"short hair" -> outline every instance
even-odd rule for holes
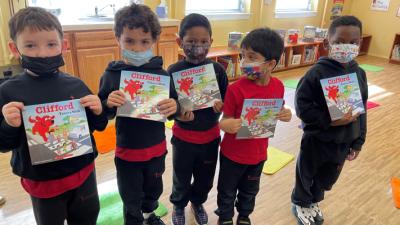
[[[267,60],[274,60],[278,63],[284,50],[284,42],[281,36],[277,32],[270,29],[271,28],[260,28],[252,30],[251,32],[247,34],[241,43],[241,48],[247,49],[251,49],[256,52],[260,53]]]
[[[211,25],[208,19],[203,15],[195,13],[192,13],[184,17],[180,24],[180,27],[179,36],[182,40],[186,34],[187,30],[188,30],[194,27],[204,27],[208,32],[211,38],[212,34],[212,30]]]
[[[123,31],[124,27],[131,29],[135,29],[142,28],[145,33],[150,32],[153,39],[156,40],[161,33],[161,27],[158,19],[156,15],[149,7],[145,5],[132,3],[131,5],[123,7],[117,11],[114,18],[115,22],[114,28],[115,36],[119,38]]]
[[[330,35],[334,35],[336,31],[336,28],[342,26],[355,26],[359,28],[360,30],[360,35],[362,32],[362,23],[357,17],[353,16],[342,16],[340,17],[339,17],[334,20],[333,21],[329,28],[328,32]]]
[[[18,11],[15,15],[12,16],[8,23],[10,32],[10,36],[13,41],[16,41],[18,34],[28,27],[29,28],[36,31],[40,31],[44,30],[49,31],[56,30],[59,34],[61,40],[63,38],[63,34],[62,27],[57,17],[44,9],[39,7],[28,7]]]

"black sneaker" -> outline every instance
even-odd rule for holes
[[[161,218],[157,216],[153,213],[150,213],[152,214],[148,217],[150,218],[145,219],[143,224],[146,225],[167,225],[160,219]]]
[[[236,224],[239,225],[251,225],[251,222],[249,217],[244,217],[239,215],[237,218],[237,220]]]
[[[204,208],[203,205],[199,205],[197,206],[193,204],[191,204],[191,208],[194,215],[196,225],[207,225],[208,223],[208,217],[207,213]]]
[[[185,225],[185,209],[174,206],[172,214],[172,218],[171,219],[172,225]]]
[[[296,218],[299,225],[315,225],[315,222],[313,218],[312,213],[310,208],[304,207],[297,205],[293,204],[292,208],[292,212],[293,214]]]
[[[324,221],[324,219],[321,209],[319,207],[318,203],[314,203],[310,205],[311,213],[315,222],[315,224],[320,225],[322,225]]]
[[[223,219],[219,219],[218,221],[218,225],[233,225],[233,220],[231,219],[225,220]]]

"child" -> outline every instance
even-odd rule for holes
[[[223,105],[221,101],[216,101],[213,107],[194,111],[194,112],[182,109],[182,115],[176,119],[176,122],[173,127],[173,136],[171,140],[173,147],[173,187],[170,200],[174,205],[172,216],[172,225],[185,225],[185,214],[184,210],[189,201],[191,202],[191,208],[193,212],[196,223],[200,225],[208,224],[208,216],[202,205],[207,200],[207,196],[213,185],[215,171],[218,154],[218,149],[220,141],[220,131],[218,125],[221,110]],[[183,19],[180,25],[179,37],[177,40],[178,45],[183,49],[186,56],[184,59],[169,67],[168,72],[171,74],[180,71],[199,66],[209,64],[213,65],[215,73],[222,99],[224,98],[228,82],[226,73],[223,67],[218,63],[206,58],[209,49],[212,42],[211,33],[212,35],[211,26],[208,20],[205,16],[198,14],[190,14]],[[193,184],[191,182],[193,176]]]
[[[320,83],[322,79],[356,72],[364,105],[365,107],[368,94],[367,82],[365,73],[353,59],[357,56],[362,30],[362,23],[354,16],[343,16],[333,21],[328,32],[329,57],[323,57],[310,69],[300,81],[295,96],[296,113],[305,125],[301,143],[300,152],[296,167],[296,180],[294,189],[292,193],[293,213],[300,224],[322,224],[324,219],[318,203],[324,199],[324,192],[331,189],[333,185],[337,180],[346,159],[350,161],[356,159],[365,141],[366,133],[366,114],[352,116],[351,110],[341,119],[332,122]]]
[[[250,73],[228,87],[223,110],[223,118],[220,123],[221,129],[226,132],[221,144],[220,163],[220,170],[218,182],[218,193],[217,200],[218,208],[215,213],[219,216],[218,224],[228,225],[233,224],[234,204],[239,212],[236,225],[246,225],[251,224],[249,216],[254,209],[255,203],[255,198],[259,190],[260,178],[263,166],[267,156],[268,138],[258,139],[236,139],[236,134],[241,127],[242,121],[240,118],[245,99],[283,99],[284,93],[284,86],[280,80],[270,75],[276,66],[280,58],[284,48],[284,44],[282,38],[275,32],[268,28],[260,28],[252,31],[245,37],[241,44],[242,54],[243,59],[241,63],[242,68],[253,68],[254,73]],[[289,108],[282,107],[281,111],[277,115],[277,120],[288,122],[291,118],[291,112]]]
[[[133,225],[146,224],[150,225],[165,224],[153,212],[158,206],[158,200],[163,190],[162,175],[165,169],[165,158],[167,151],[164,123],[160,122],[124,117],[117,117],[116,122],[117,141],[115,162],[117,173],[118,188],[124,205],[124,214],[125,224]],[[116,14],[114,28],[116,39],[122,51],[123,61],[115,61],[110,63],[101,79],[99,95],[109,119],[116,117],[116,108],[124,104],[126,100],[123,92],[119,90],[121,70],[143,72],[165,76],[169,76],[167,72],[162,69],[163,62],[161,57],[153,57],[152,49],[162,31],[157,16],[145,5],[132,4],[119,10]],[[177,112],[177,102],[171,98],[159,102],[158,107],[161,113],[168,118]]]
[[[67,42],[63,40],[63,34],[61,26],[56,17],[42,8],[30,7],[21,10],[12,17],[9,22],[10,35],[12,40],[9,44],[9,48],[14,56],[20,58],[25,72],[18,76],[11,78],[0,87],[0,106],[2,110],[0,117],[0,148],[3,152],[12,151],[11,165],[15,174],[21,177],[21,183],[24,189],[30,194],[36,221],[38,225],[63,225],[65,220],[70,224],[82,224],[95,225],[99,210],[99,203],[94,168],[94,160],[97,155],[95,143],[92,134],[93,130],[103,130],[106,126],[107,122],[100,100],[96,95],[92,95],[90,90],[81,80],[59,71],[59,67],[64,65],[62,51],[66,50]],[[72,99],[80,99],[81,104],[85,107],[90,130],[91,139],[94,149],[93,153],[86,154],[72,158],[38,165],[32,165],[29,153],[27,138],[22,120],[21,113],[25,105],[31,105],[63,101]]]

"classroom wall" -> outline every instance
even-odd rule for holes
[[[400,33],[400,17],[396,17],[397,10],[400,6],[400,0],[390,0],[390,7],[388,11],[374,11],[370,9],[371,4],[372,0],[353,0],[352,3],[350,12],[361,20],[363,24],[364,29],[363,33],[372,34],[372,40],[369,51],[369,55],[378,56],[378,57],[389,58],[391,49],[394,39],[396,33]]]
[[[0,52],[0,66],[2,65],[9,64],[10,62],[8,50],[7,43],[9,39],[9,32],[7,28],[8,24],[8,21],[10,17],[9,5],[8,1],[0,1]]]

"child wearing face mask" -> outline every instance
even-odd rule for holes
[[[208,224],[208,216],[202,204],[207,200],[208,193],[212,188],[218,154],[218,149],[220,141],[220,130],[218,126],[218,122],[223,104],[221,101],[217,101],[212,108],[209,108],[193,111],[186,109],[182,106],[181,115],[176,118],[173,128],[173,136],[171,140],[173,147],[173,184],[172,193],[170,199],[174,206],[172,216],[172,225],[185,225],[185,208],[190,200],[191,207],[196,223],[201,225]],[[212,33],[211,26],[208,20],[205,16],[198,14],[189,14],[181,22],[179,36],[177,40],[178,45],[183,49],[186,57],[182,60],[172,65],[168,68],[168,72],[172,74],[176,72],[203,65],[212,64],[214,68],[215,73],[222,99],[224,98],[228,82],[226,73],[223,67],[218,63],[206,58],[209,49],[212,42]]]
[[[237,218],[236,225],[249,225],[251,222],[249,217],[255,206],[255,199],[259,189],[261,172],[267,156],[268,138],[256,139],[236,139],[236,135],[242,125],[241,114],[245,99],[283,99],[284,93],[284,87],[281,81],[270,74],[276,66],[284,50],[284,43],[279,34],[268,28],[260,28],[252,31],[244,38],[241,44],[242,57],[241,68],[244,75],[241,79],[229,86],[226,94],[223,112],[223,118],[220,123],[220,128],[226,132],[221,144],[220,157],[220,169],[217,188],[218,192],[217,201],[218,208],[215,213],[219,216],[218,225],[233,225],[234,207],[235,205],[239,214]],[[291,111],[285,105],[277,115],[277,120],[288,122],[291,118]]]
[[[21,178],[21,185],[30,196],[36,224],[41,225],[63,225],[66,219],[68,224],[80,224],[95,225],[99,211],[99,201],[98,197],[94,161],[97,155],[95,141],[92,135],[93,130],[103,130],[107,124],[107,119],[103,111],[102,105],[97,95],[93,95],[89,89],[82,81],[75,77],[59,71],[60,67],[64,65],[62,54],[67,48],[67,42],[63,38],[62,26],[56,17],[42,8],[28,7],[17,12],[9,21],[9,25],[11,40],[9,44],[10,51],[16,58],[20,58],[22,66],[25,70],[23,73],[8,80],[0,86],[0,106],[2,110],[0,116],[0,152],[12,152],[11,165],[15,174]],[[25,130],[21,114],[25,106],[41,104],[62,102],[72,99],[80,99],[81,105],[85,107],[86,114],[90,132],[90,137],[93,144],[93,152],[70,158],[32,166],[30,151]],[[38,154],[53,154],[38,150]],[[37,117],[43,117],[43,114],[38,114]]]
[[[162,193],[163,189],[162,175],[165,169],[165,158],[167,151],[167,146],[165,134],[165,125],[161,122],[125,117],[117,117],[115,122],[117,135],[117,143],[115,157],[118,187],[123,203],[125,225],[161,225],[165,223],[152,212],[158,207],[158,199]],[[116,14],[114,30],[117,41],[122,51],[122,61],[114,61],[109,64],[101,79],[99,92],[99,96],[109,119],[115,118],[117,108],[123,105],[126,100],[120,88],[121,71],[134,71],[160,75],[169,77],[168,73],[162,68],[163,62],[161,57],[153,56],[152,49],[162,31],[158,19],[148,6],[133,4],[120,9]],[[158,102],[158,109],[165,117],[172,118],[178,110],[179,105],[172,97]],[[170,97],[177,94],[171,85]]]
[[[354,16],[343,16],[334,20],[329,28],[327,41],[325,45],[329,47],[329,56],[320,58],[316,64],[305,74],[298,84],[295,98],[296,112],[304,125],[304,133],[302,137],[299,156],[296,167],[296,180],[291,199],[293,204],[292,211],[299,224],[305,225],[322,224],[324,219],[318,203],[324,199],[324,192],[330,190],[338,178],[346,159],[350,161],[356,159],[365,141],[366,133],[366,114],[358,114],[352,115],[352,109],[341,119],[332,122],[327,107],[320,81],[322,79],[335,77],[356,72],[365,109],[368,96],[368,89],[366,75],[354,59],[358,54],[362,30],[362,23]]]

